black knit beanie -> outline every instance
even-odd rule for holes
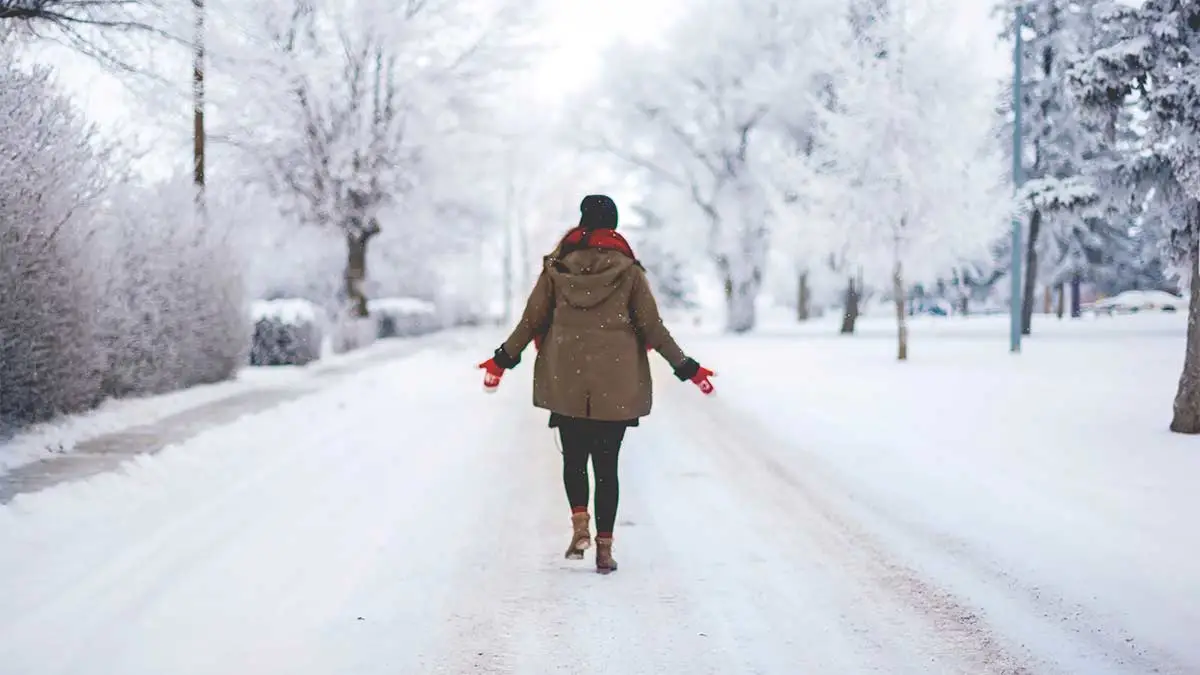
[[[579,224],[584,230],[605,229],[616,229],[618,222],[618,212],[615,202],[609,197],[605,195],[587,195],[580,204],[581,219]]]

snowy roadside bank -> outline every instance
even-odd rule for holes
[[[403,357],[429,346],[453,341],[463,335],[461,330],[418,338],[382,341],[366,349],[328,357],[305,367],[243,368],[234,380],[151,397],[108,401],[95,410],[33,427],[0,444],[0,503],[32,484],[41,484],[48,473],[58,478],[66,464],[87,465],[81,472],[90,474],[100,465],[110,465],[138,452],[144,452],[182,433],[189,434],[209,423],[225,423],[245,412],[253,412],[325,386],[332,380],[356,373],[381,362]],[[90,460],[80,459],[79,455],[89,455]]]
[[[1198,439],[1167,431],[1184,349],[1185,317],[1158,315],[1043,322],[1019,356],[1008,355],[1003,318],[919,321],[909,363],[896,363],[885,323],[865,325],[864,335],[841,338],[797,331],[739,338],[691,340],[689,347],[717,370],[722,405],[771,434],[748,442],[768,446],[783,466],[821,475],[844,488],[848,503],[912,564],[947,582],[955,592],[992,607],[991,621],[1027,644],[1052,650],[1051,638],[1026,621],[1028,604],[1090,638],[1117,659],[1200,664],[1200,647],[1194,640],[1200,609],[1174,598],[1200,596],[1200,578],[1194,572],[1200,537],[1193,520],[1200,503],[1193,479],[1200,470]],[[1097,663],[1080,661],[1078,672],[1111,672]]]

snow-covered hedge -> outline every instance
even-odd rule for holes
[[[292,298],[253,303],[251,312],[254,323],[253,341],[250,354],[250,363],[254,366],[304,365],[319,359],[321,355],[322,333],[319,307],[306,300]]]
[[[149,189],[111,176],[116,170],[101,141],[71,103],[56,93],[45,68],[0,67],[0,430],[95,406],[106,397],[160,392],[228,378],[244,360],[247,325],[234,247],[219,233],[230,228],[215,208],[213,227],[197,228],[193,221],[190,193],[186,181]],[[13,54],[0,44],[0,62],[13,63]]]
[[[192,189],[185,176],[154,187],[124,191],[106,216],[104,261],[106,265],[105,311],[100,314],[104,338],[110,347],[104,389],[108,396],[156,393],[228,379],[246,362],[248,321],[235,247],[226,234],[232,212],[211,203],[209,222],[202,226],[193,223]]]
[[[81,213],[91,207],[103,179],[92,150],[88,146],[90,130],[68,101],[54,94],[45,69],[26,71],[7,66],[0,69],[0,427],[43,420],[55,414],[83,409],[96,404],[100,397],[99,378],[104,355],[97,350],[93,312],[99,297],[86,257],[87,237],[80,231]],[[12,59],[12,52],[0,45],[0,63]]]
[[[373,300],[368,303],[369,312],[376,319],[377,335],[381,339],[397,337],[419,336],[440,330],[443,326],[436,306],[432,303],[414,298],[397,297]]]

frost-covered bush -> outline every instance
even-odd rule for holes
[[[250,364],[254,366],[304,365],[319,359],[321,355],[322,334],[319,307],[303,299],[281,299],[269,301],[260,301],[253,304],[251,313],[254,323],[253,341],[250,353]]]
[[[123,168],[75,107],[52,87],[48,68],[14,66],[14,55],[0,43],[0,127],[0,428],[23,425],[95,406],[106,397],[155,393],[226,379],[246,361],[248,325],[237,248],[230,239],[235,211],[214,202],[208,223],[196,223],[190,185],[184,179],[146,188],[129,177],[115,178]]]
[[[94,307],[99,297],[87,255],[90,244],[87,222],[103,180],[93,145],[93,133],[70,103],[53,91],[46,68],[23,70],[10,65],[0,68],[0,428],[40,421],[56,414],[81,410],[100,401],[99,374],[104,361],[95,341]],[[0,62],[12,63],[12,53],[0,44]]]
[[[107,355],[104,390],[110,396],[157,393],[229,379],[246,360],[249,321],[246,310],[240,260],[229,234],[235,211],[211,204],[207,223],[195,223],[192,186],[182,176],[155,186],[130,189],[116,196],[106,217],[103,240],[106,277],[105,302],[99,313]]]
[[[414,298],[398,297],[400,298],[384,298],[368,302],[369,312],[376,320],[378,338],[383,339],[397,337],[419,336],[440,330],[443,326],[437,309],[432,303]]]

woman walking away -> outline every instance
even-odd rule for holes
[[[495,391],[505,370],[518,366],[524,349],[532,340],[538,352],[534,366],[533,405],[550,411],[549,427],[558,429],[562,444],[563,480],[570,506],[573,532],[565,557],[579,560],[590,545],[588,457],[595,473],[596,570],[604,574],[618,569],[612,554],[612,540],[619,495],[618,455],[626,429],[651,411],[652,387],[647,351],[655,349],[670,363],[678,380],[694,382],[706,395],[712,393],[711,372],[684,354],[663,324],[644,271],[626,240],[617,231],[617,207],[611,198],[593,194],[582,199],[580,224],[569,231],[547,257],[518,325],[490,359],[478,366],[485,370],[485,391]]]

